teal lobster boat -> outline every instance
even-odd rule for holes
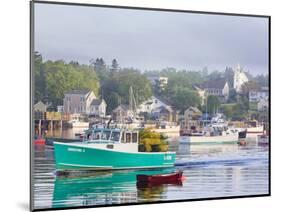
[[[98,128],[87,130],[85,139],[81,142],[67,143],[54,142],[55,158],[56,166],[57,170],[67,171],[70,170],[107,170],[130,169],[138,169],[161,168],[170,167],[174,166],[176,153],[174,152],[138,152],[138,142],[139,138],[138,131],[133,131],[120,129]]]

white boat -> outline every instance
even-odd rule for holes
[[[236,129],[240,132],[246,131],[244,132],[246,132],[246,138],[258,138],[256,137],[264,134],[264,126],[262,125],[258,125],[260,126],[253,127],[237,128]]]
[[[257,141],[258,145],[268,145],[269,141],[269,136],[267,135],[258,135],[257,137]]]
[[[264,127],[263,125],[259,125],[261,126],[251,127],[246,128],[247,133],[247,137],[255,137],[259,135],[263,135],[264,131]]]
[[[73,128],[89,128],[89,122],[84,122],[77,120],[72,120],[68,122],[69,126]]]
[[[188,136],[182,136],[180,139],[180,144],[203,144],[210,143],[214,144],[227,143],[237,143],[239,138],[238,137],[238,132],[236,129],[232,129],[228,128],[225,124],[216,124],[214,125],[210,125],[205,128],[201,133],[192,134]]]
[[[158,127],[152,129],[152,131],[160,133],[164,133],[168,135],[174,135],[179,136],[180,128],[180,126],[175,123],[169,122],[161,122]]]

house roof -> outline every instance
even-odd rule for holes
[[[188,107],[190,108],[186,109],[186,111],[191,111],[195,113],[202,114],[202,113],[198,108],[194,107]]]
[[[37,102],[34,106],[34,110],[36,111],[38,110],[42,111],[46,111],[47,107],[48,106],[41,101]]]
[[[156,109],[159,110],[159,112],[167,111],[171,113],[173,112],[173,109],[169,106],[161,106]]]
[[[203,82],[201,85],[199,85],[200,88],[207,89],[213,88],[216,89],[223,89],[225,85],[227,82],[228,81],[224,78],[220,78],[220,79],[211,80]]]
[[[129,110],[129,105],[124,105],[122,104],[120,105],[113,110],[113,111],[117,111],[121,109],[122,110],[126,111]]]
[[[164,104],[168,106],[171,105],[167,100],[159,96],[155,95],[153,95],[155,99],[156,98],[157,99]]]
[[[37,106],[46,106],[42,101],[38,101],[34,106],[34,107]]]
[[[101,99],[93,99],[91,103],[91,105],[100,105],[101,104],[103,100]]]
[[[92,90],[88,89],[78,89],[76,90],[71,90],[66,92],[65,94],[72,94],[85,95],[87,94]]]

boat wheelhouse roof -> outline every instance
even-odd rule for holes
[[[115,142],[122,143],[138,143],[138,131],[136,130],[129,130],[117,128],[91,128],[87,130],[86,129],[85,133],[87,136],[87,142],[94,142],[103,143],[112,142],[117,143]]]
[[[119,132],[124,132],[122,131],[129,132],[138,132],[135,130],[122,129],[118,128],[99,128],[101,127],[95,128],[94,127],[89,129],[85,131],[88,132],[93,132],[98,131],[98,132],[102,131],[106,131]]]

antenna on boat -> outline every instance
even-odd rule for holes
[[[110,124],[112,120],[112,119],[111,117],[107,124],[107,128],[110,128]]]

